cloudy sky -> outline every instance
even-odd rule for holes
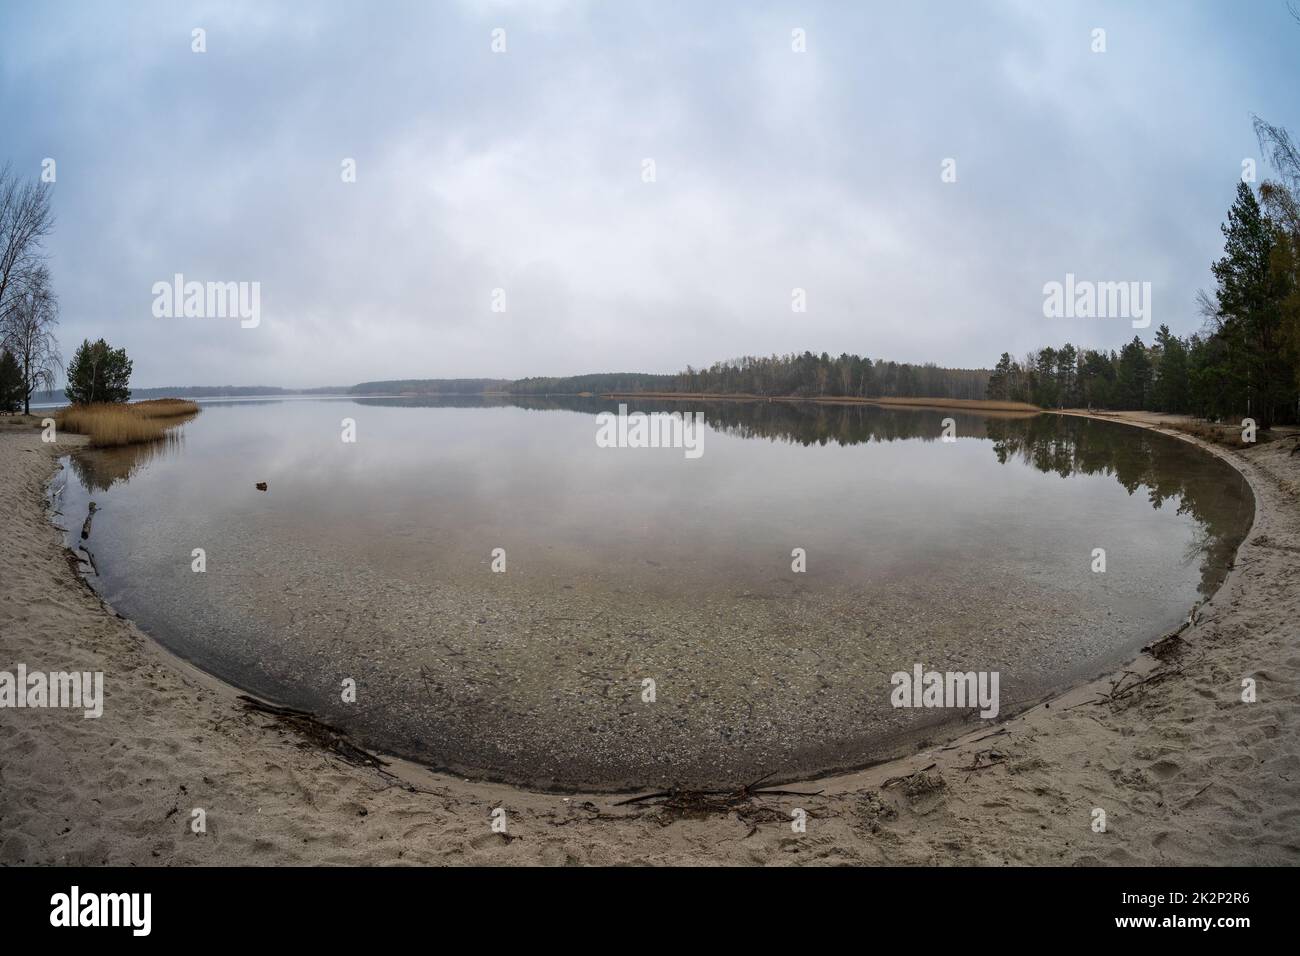
[[[811,349],[972,367],[1063,340],[1113,348],[1134,335],[1127,319],[1045,319],[1042,285],[1065,277],[1152,282],[1154,322],[1187,334],[1201,325],[1192,296],[1212,284],[1209,269],[1244,158],[1258,156],[1251,113],[1300,131],[1300,27],[1281,0],[1202,2],[639,3],[635,2],[65,3],[0,3],[0,160],[33,177],[54,158],[57,231],[47,245],[61,305],[64,356],[87,335],[125,346],[135,362],[134,384],[346,384],[374,378],[564,374],[608,370],[670,371],[737,355]],[[238,319],[155,318],[153,285],[179,273],[189,281],[260,282],[261,325],[242,329]],[[807,312],[791,311],[792,289],[806,289]],[[206,53],[192,52],[194,29],[205,30]],[[794,29],[805,31],[806,53],[792,50]],[[505,312],[493,312],[493,289],[504,289]],[[343,181],[344,160],[356,161],[356,182]],[[947,158],[955,160],[956,182],[940,177]],[[1105,52],[1093,52],[1095,29],[1105,30]],[[492,51],[495,29],[504,30],[505,52]]]

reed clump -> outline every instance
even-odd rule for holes
[[[1274,440],[1274,436],[1268,430],[1260,430],[1255,437],[1255,442],[1247,442],[1243,435],[1243,429],[1237,424],[1220,424],[1198,421],[1177,421],[1168,423],[1168,427],[1210,442],[1237,449],[1243,449]]]
[[[156,441],[168,435],[170,430],[190,419],[199,412],[199,407],[195,402],[179,399],[156,399],[131,403],[100,403],[68,406],[55,414],[56,428],[63,431],[88,436],[89,445],[95,447],[110,447]]]

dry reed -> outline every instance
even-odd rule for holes
[[[155,441],[167,435],[170,430],[198,413],[200,407],[192,401],[176,399],[157,399],[132,403],[99,403],[88,405],[73,405],[60,410],[55,417],[57,429],[72,433],[86,435],[92,447],[108,447]]]

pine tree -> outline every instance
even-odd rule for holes
[[[1173,413],[1185,413],[1189,407],[1188,355],[1186,347],[1180,339],[1172,335],[1167,325],[1161,325],[1156,336],[1156,346],[1159,352],[1159,359],[1153,391],[1153,405],[1157,410]]]
[[[68,382],[64,392],[69,401],[75,404],[85,404],[107,402],[115,403],[128,401],[130,396],[129,381],[133,365],[123,349],[112,349],[102,338],[94,344],[85,339],[75,352],[67,371]]]
[[[1275,230],[1263,213],[1249,185],[1238,182],[1236,199],[1222,228],[1225,240],[1223,257],[1211,266],[1217,285],[1217,332],[1226,347],[1222,370],[1233,390],[1245,393],[1245,413],[1255,418],[1262,428],[1273,424],[1280,405],[1286,401],[1290,376],[1281,352],[1282,291],[1269,265],[1275,242]]]
[[[1120,354],[1117,371],[1115,400],[1120,408],[1132,410],[1142,410],[1148,407],[1151,376],[1151,363],[1145,347],[1140,338],[1135,336],[1132,341],[1124,346]]]
[[[23,405],[24,392],[21,368],[12,353],[6,349],[0,352],[0,412],[11,413],[18,411]]]

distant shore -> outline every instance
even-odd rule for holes
[[[1292,864],[1299,861],[1300,715],[1292,689],[1300,677],[1300,460],[1283,441],[1235,452],[1176,434],[1237,466],[1257,495],[1255,523],[1226,581],[1189,627],[1138,658],[1121,673],[1091,682],[1008,720],[867,770],[790,786],[804,795],[762,797],[712,809],[704,798],[686,804],[588,794],[557,795],[468,781],[393,759],[383,766],[351,763],[315,742],[299,725],[244,708],[237,691],[171,656],[102,602],[72,570],[60,536],[45,512],[45,487],[58,459],[85,441],[74,435],[48,446],[28,421],[0,419],[0,657],[8,668],[103,670],[106,700],[99,720],[60,710],[0,711],[0,864],[542,863],[857,863]],[[1111,412],[1102,417],[1167,432],[1176,418]],[[794,834],[788,823],[795,808],[807,810],[807,833]],[[191,832],[193,810],[205,810],[207,833]],[[491,812],[505,809],[507,833],[493,832]],[[1256,682],[1257,701],[1241,702],[1244,679]],[[1091,829],[1097,808],[1107,812],[1107,832]]]
[[[641,399],[715,402],[720,401],[801,403],[806,402],[847,405],[872,405],[947,408],[977,412],[1012,412],[1036,414],[1042,411],[1037,405],[1019,402],[918,397],[914,398],[834,396],[766,396],[743,393],[699,393],[643,391],[639,392],[605,392],[600,396],[607,399]]]

